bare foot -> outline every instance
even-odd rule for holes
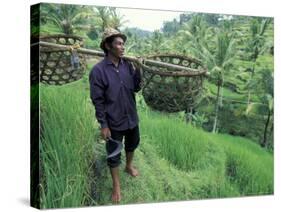
[[[138,170],[132,166],[128,167],[127,168],[126,166],[125,171],[131,175],[131,176],[135,177],[139,175]]]
[[[121,200],[120,186],[114,186],[112,193],[112,202],[115,203],[119,203]]]

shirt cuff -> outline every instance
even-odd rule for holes
[[[108,126],[107,122],[102,123],[100,124],[102,129],[104,128],[108,128]]]

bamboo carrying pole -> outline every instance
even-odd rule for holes
[[[154,74],[162,75],[167,76],[194,76],[203,75],[207,74],[207,70],[203,69],[194,69],[178,65],[171,64],[153,60],[145,59],[144,59],[142,64],[140,61],[137,57],[127,56],[123,56],[123,58],[132,62],[137,63],[141,66],[146,70]],[[39,44],[40,46],[45,47],[54,48],[62,50],[69,50],[73,49],[73,46],[57,44],[48,42],[40,41],[40,42],[32,44],[31,43],[31,47]],[[79,47],[80,48],[76,48],[77,52],[79,53],[96,56],[103,57],[104,57],[104,53],[100,51],[87,49]],[[154,66],[173,70],[175,71],[161,71],[148,67],[150,66]],[[55,51],[52,49],[50,50],[42,50],[45,51]]]

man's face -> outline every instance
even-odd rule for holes
[[[120,37],[115,37],[111,45],[108,49],[110,54],[112,54],[114,56],[119,58],[123,56],[124,54],[125,49],[124,44],[124,42],[122,38]]]

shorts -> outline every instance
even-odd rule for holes
[[[125,151],[128,152],[134,152],[134,150],[138,147],[140,140],[139,128],[138,125],[135,128],[131,129],[124,130],[122,131],[118,131],[110,129],[112,139],[116,140],[123,141],[123,137],[125,136]],[[107,159],[107,163],[110,168],[114,168],[120,165],[121,161],[121,153],[119,153],[119,154],[113,157]],[[107,151],[108,152],[110,153],[114,151],[113,147],[109,146],[111,145],[106,145]]]

